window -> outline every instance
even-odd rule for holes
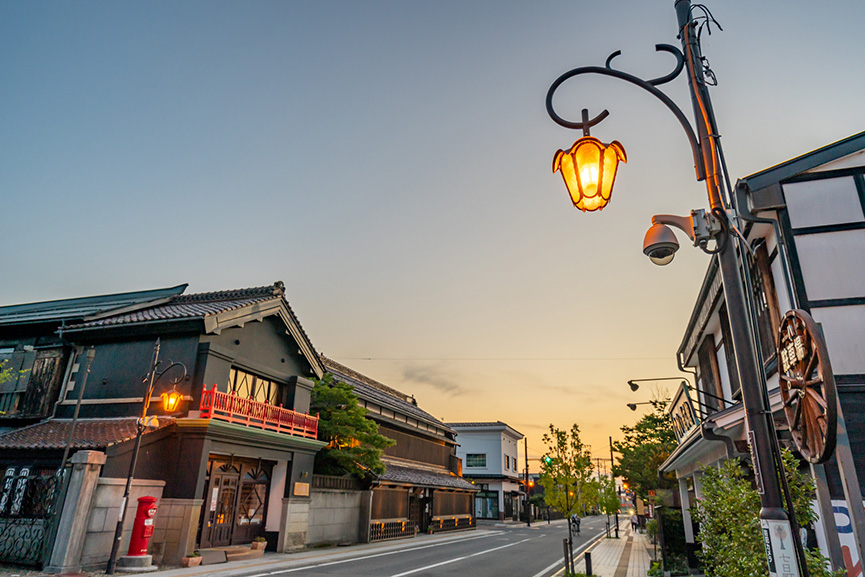
[[[718,348],[723,347],[732,398],[739,399],[741,393],[735,354],[732,342],[731,330],[728,315],[725,305],[719,311],[720,322],[722,335],[722,341]]]
[[[486,467],[486,454],[466,454],[466,467]]]
[[[776,342],[776,332],[781,322],[778,302],[770,265],[770,260],[765,241],[755,248],[755,254],[753,258],[749,255],[750,274],[757,315],[757,321],[759,333],[760,350],[764,364],[767,368],[774,361]]]
[[[251,374],[241,370],[232,368],[229,375],[229,391],[234,393],[243,398],[249,398],[261,402],[268,402],[275,405],[281,404],[282,400],[279,383],[274,382]]]
[[[505,455],[505,469],[507,470],[511,468],[510,463],[510,457],[507,455]]]

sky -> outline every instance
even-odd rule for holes
[[[528,437],[530,460],[541,455],[545,429],[577,423],[596,457],[608,457],[608,438],[639,418],[625,404],[650,400],[651,386],[632,394],[627,379],[677,376],[675,357],[709,260],[685,241],[671,266],[655,267],[640,252],[653,213],[684,214],[707,205],[704,185],[695,181],[690,149],[680,125],[661,103],[637,88],[614,79],[580,76],[556,92],[557,112],[578,121],[580,108],[612,114],[591,133],[605,142],[618,139],[627,151],[609,207],[597,214],[574,210],[559,176],[550,170],[555,150],[569,147],[581,134],[554,124],[543,107],[550,83],[573,67],[602,64],[611,52],[622,50],[614,65],[644,78],[664,76],[675,64],[671,55],[654,51],[655,43],[678,44],[673,0],[612,2],[476,0],[407,1],[3,1],[0,5],[0,197],[2,201],[0,305],[190,284],[188,293],[285,283],[287,298],[318,351],[390,386],[416,396],[422,409],[445,421],[504,421]],[[865,129],[863,1],[729,0],[707,4],[723,28],[703,37],[703,50],[719,82],[711,92],[730,174],[741,178]],[[684,75],[661,88],[691,116]]]

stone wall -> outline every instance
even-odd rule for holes
[[[104,568],[109,558],[126,483],[126,479],[108,478],[99,478],[92,501],[86,532],[79,565],[86,569]],[[118,553],[118,557],[126,555],[128,548],[139,497],[150,496],[161,499],[165,481],[133,480],[130,494],[129,503],[124,522],[121,544]],[[161,503],[157,500],[157,508],[161,507]],[[66,499],[75,497],[69,495]]]
[[[180,565],[182,557],[189,555],[194,551],[195,543],[203,500],[199,499],[162,499],[159,503],[154,529],[154,533],[150,543],[150,552],[154,554],[154,564],[170,566]]]
[[[364,491],[346,490],[314,489],[311,494],[306,545],[349,543],[359,543],[361,500]]]

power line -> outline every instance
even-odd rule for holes
[[[546,362],[555,361],[618,361],[629,360],[642,361],[661,360],[668,361],[673,360],[673,356],[657,357],[345,357],[337,355],[331,358],[338,358],[345,360],[386,361],[475,361],[495,362],[510,361],[542,361]]]

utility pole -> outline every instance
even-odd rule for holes
[[[526,516],[527,526],[531,528],[531,506],[529,502],[530,493],[529,490],[529,461],[528,456],[527,437],[524,437],[525,470],[526,503]]]
[[[616,494],[617,502],[618,500],[618,490],[616,486],[615,478],[613,470],[614,466],[613,456],[613,452],[612,437],[609,437],[611,460],[611,478]],[[617,505],[615,516],[615,537],[619,539],[619,526],[618,509]]]

